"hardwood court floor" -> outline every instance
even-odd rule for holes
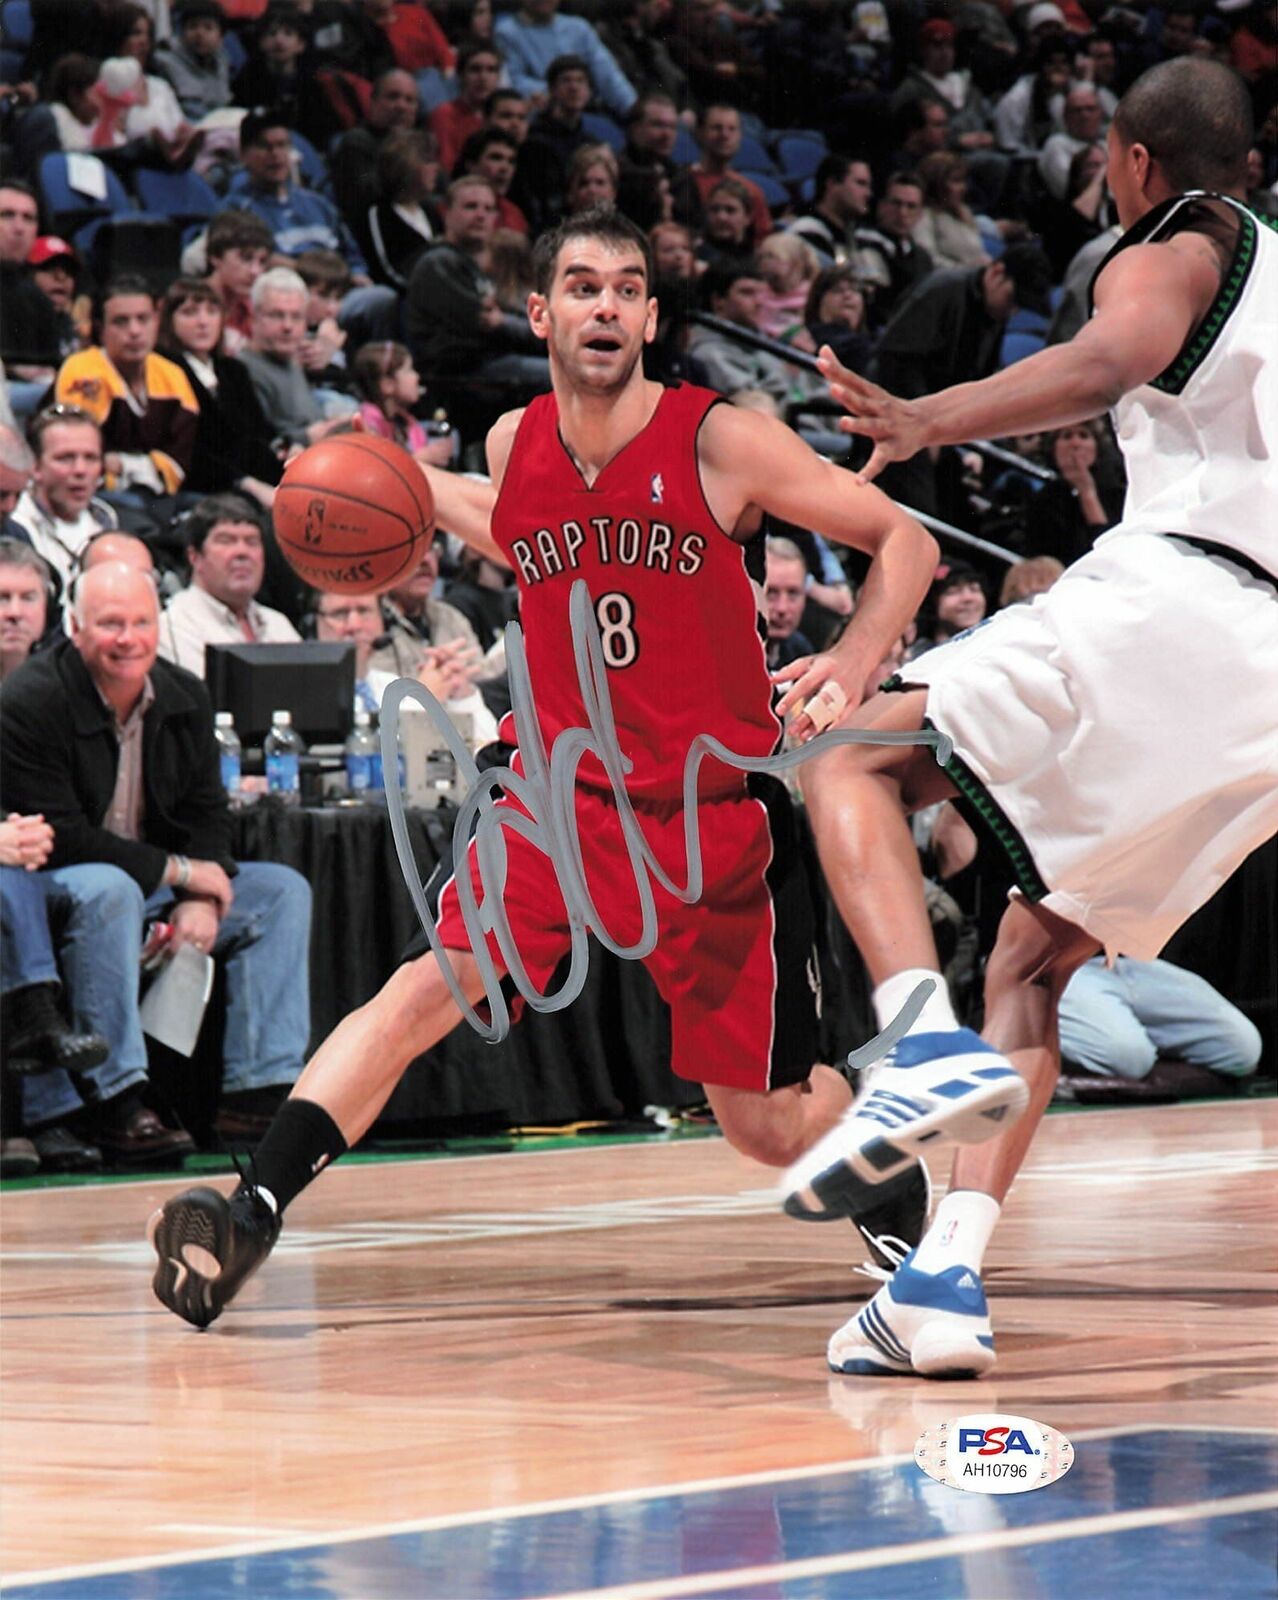
[[[1274,1287],[1278,1102],[1235,1103],[1052,1116],[1010,1200],[987,1263],[1000,1363],[979,1385],[831,1378],[823,1365],[826,1336],[874,1286],[850,1270],[863,1256],[847,1224],[800,1225],[777,1212],[766,1174],[715,1140],[335,1168],[294,1205],[276,1255],[212,1331],[199,1335],[151,1299],[144,1223],[171,1183],[15,1193],[4,1197],[0,1318],[0,1570],[12,1583],[61,1570],[303,1541],[575,1499],[908,1456],[925,1426],[973,1410],[1011,1412],[1049,1423],[1072,1438],[1096,1429],[1278,1429]],[[370,1584],[316,1592],[379,1596]],[[1206,1492],[1187,1464],[1186,1497]],[[458,1600],[480,1590],[428,1590]],[[1044,1503],[1053,1489],[1013,1499]]]

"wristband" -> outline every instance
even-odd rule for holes
[[[176,874],[174,882],[175,889],[182,890],[188,887],[192,876],[192,869],[190,859],[184,855],[176,854],[172,858],[176,865]]]

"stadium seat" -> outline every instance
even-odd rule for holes
[[[619,155],[625,147],[625,136],[623,131],[612,118],[604,114],[587,112],[582,114],[582,128],[597,142],[606,144]]]
[[[753,171],[749,173],[750,180],[761,190],[770,209],[775,211],[790,203],[791,195],[785,184],[779,179],[767,173]]]
[[[221,202],[209,184],[194,171],[174,172],[139,167],[135,175],[135,186],[140,204],[147,211],[171,219],[182,230],[195,223],[207,222],[217,210]]]
[[[229,63],[231,79],[235,78],[245,65],[247,60],[247,53],[244,46],[237,33],[231,28],[225,28],[223,35],[223,40]]]
[[[0,12],[0,24],[6,48],[25,53],[31,45],[33,34],[33,22],[29,0],[5,0]]]
[[[673,161],[678,165],[685,166],[697,162],[700,158],[700,149],[691,131],[684,125],[680,123],[672,156]]]
[[[777,160],[783,177],[793,183],[813,176],[818,166],[828,152],[825,144],[804,136],[783,135],[777,143]]]
[[[1042,314],[1018,306],[1009,317],[1006,332],[1026,333],[1042,336],[1046,334],[1049,319]]]
[[[760,139],[751,134],[743,132],[741,146],[732,163],[736,169],[756,176],[760,174],[775,175],[777,168]]]
[[[75,244],[89,264],[95,280],[102,284],[121,274],[137,274],[144,278],[158,295],[180,274],[181,237],[177,224],[168,218],[139,213],[125,214],[94,220],[75,235]]]
[[[1004,335],[1001,346],[1000,363],[1001,367],[1007,367],[1043,349],[1046,343],[1044,334],[1026,331],[1012,331],[1009,323],[1009,329]]]
[[[455,76],[447,79],[438,68],[426,67],[414,74],[418,90],[421,115],[425,116],[438,107],[456,98],[457,84]]]
[[[58,152],[45,155],[39,163],[37,185],[45,215],[52,232],[68,239],[91,222],[118,214],[127,214],[135,209],[120,179],[95,156],[81,156],[76,159],[90,161],[102,179],[102,195],[85,193],[72,187],[69,175],[69,159],[66,153]]]
[[[328,194],[329,186],[329,176],[326,164],[313,145],[300,133],[292,130],[291,137],[300,159],[300,173],[302,181],[307,187]]]

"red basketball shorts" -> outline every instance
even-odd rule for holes
[[[761,1091],[806,1080],[817,1053],[820,995],[810,891],[797,847],[791,800],[783,786],[771,778],[752,776],[740,797],[701,800],[698,810],[704,879],[700,900],[688,905],[653,882],[658,931],[656,946],[643,960],[671,1014],[673,1071],[691,1081]],[[507,857],[505,913],[530,978],[543,993],[569,946],[568,917],[554,862],[523,836],[509,829],[504,834]],[[634,944],[643,929],[639,892],[612,797],[578,787],[576,808],[586,881],[603,927],[618,944]],[[656,860],[675,884],[687,883],[683,808],[679,802],[635,803],[635,815]],[[446,950],[471,949],[454,879],[449,880],[440,897],[437,927]],[[480,906],[483,896],[473,838],[466,859]],[[505,971],[495,936],[488,935],[492,958]],[[495,809],[518,810],[509,799]]]

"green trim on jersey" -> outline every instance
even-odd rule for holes
[[[1213,348],[1238,302],[1256,259],[1258,232],[1254,213],[1239,206],[1240,228],[1232,259],[1224,275],[1215,299],[1199,326],[1171,365],[1151,381],[1149,386],[1166,394],[1179,394]]]

